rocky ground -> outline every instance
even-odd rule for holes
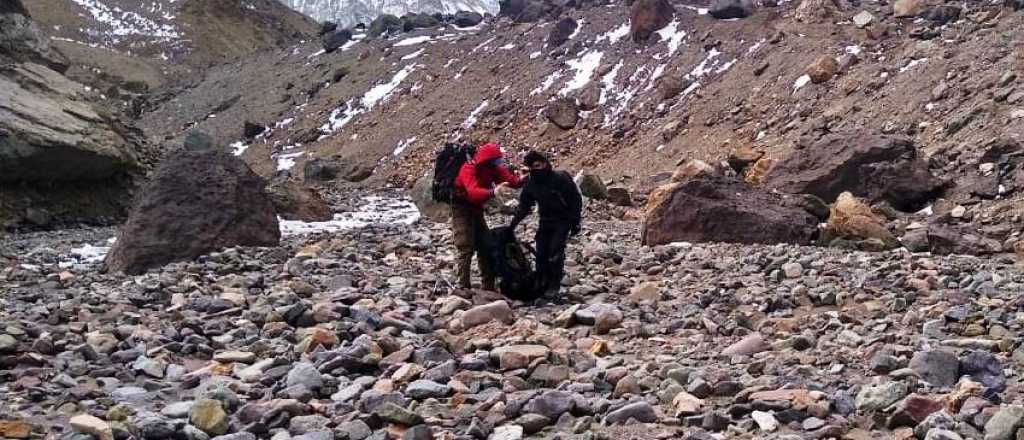
[[[1018,370],[1024,361],[1024,349],[1019,349],[1024,269],[1009,258],[941,257],[903,252],[864,253],[805,247],[693,244],[640,248],[637,223],[601,219],[606,207],[593,204],[584,233],[570,245],[567,281],[561,296],[531,304],[511,303],[489,292],[451,290],[453,256],[447,226],[423,221],[399,224],[414,217],[365,215],[365,221],[328,234],[290,224],[280,247],[234,248],[132,277],[101,272],[95,258],[114,231],[106,228],[8,236],[0,245],[0,437],[14,438],[349,439],[686,438],[1015,439],[1024,419]],[[350,207],[369,204],[349,197]]]

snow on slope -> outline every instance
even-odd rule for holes
[[[280,0],[286,5],[319,21],[333,21],[344,27],[350,27],[360,23],[368,24],[377,17],[383,14],[402,16],[410,12],[431,14],[435,13],[452,14],[461,11],[469,11],[496,14],[498,10],[498,2],[494,0]]]

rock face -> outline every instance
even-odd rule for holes
[[[565,17],[557,23],[551,30],[547,39],[549,47],[558,47],[565,43],[569,38],[578,28],[578,24],[575,19],[569,17]]]
[[[666,0],[638,0],[633,3],[630,12],[630,34],[634,42],[641,43],[647,41],[650,35],[668,25],[671,21],[675,13],[673,6]]]
[[[817,231],[817,219],[800,208],[784,206],[782,197],[727,178],[697,178],[684,183],[675,184],[659,189],[661,197],[653,197],[649,200],[642,234],[642,243],[650,246],[682,241],[689,242],[780,243],[808,244],[812,241]]]
[[[563,98],[552,102],[548,106],[545,111],[547,117],[552,123],[560,128],[567,130],[574,128],[579,120],[579,110],[575,103],[575,101],[569,98]]]
[[[346,29],[332,31],[326,34],[321,39],[323,48],[327,53],[332,52],[340,48],[349,41],[352,39],[352,31]]]
[[[733,19],[746,18],[753,14],[754,6],[752,0],[715,0],[708,9],[708,14],[717,19]]]
[[[328,221],[334,217],[330,207],[317,191],[303,185],[294,179],[282,178],[274,181],[267,189],[277,214],[287,220],[299,220],[307,222]]]
[[[44,65],[60,73],[66,72],[68,68],[68,63],[61,54],[51,49],[49,39],[40,31],[39,27],[30,17],[21,0],[6,0],[0,7],[0,53],[16,62],[32,62]]]
[[[85,103],[79,93],[84,86],[67,79],[57,72],[38,64],[26,63],[5,72],[0,78],[0,114],[6,115],[0,119],[0,181],[98,180],[110,177],[117,173],[134,169],[138,163],[129,142],[113,129],[106,120]]]
[[[764,181],[765,186],[785,192],[796,194],[812,194],[828,202],[834,201],[843,192],[847,191],[872,203],[887,201],[895,208],[905,211],[914,211],[921,208],[946,186],[931,174],[926,163],[917,156],[917,150],[908,139],[860,132],[846,132],[827,135],[809,147],[795,152],[789,158],[779,161],[768,174]]]
[[[149,268],[184,259],[191,259],[220,248],[235,246],[275,246],[280,238],[280,231],[271,200],[265,193],[263,179],[253,173],[245,163],[235,157],[215,151],[199,152],[181,151],[164,160],[122,229],[116,243],[104,262],[109,270],[140,273]]]

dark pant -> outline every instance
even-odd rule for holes
[[[456,266],[459,287],[466,289],[471,288],[471,269],[473,256],[476,254],[482,277],[482,287],[486,290],[495,290],[495,276],[494,265],[485,244],[486,235],[489,231],[484,215],[468,207],[452,205],[452,226],[454,243],[457,251]]]
[[[565,251],[571,227],[570,223],[557,221],[541,221],[535,237],[536,252],[536,268],[538,280],[538,290],[545,291],[559,288],[564,274]]]

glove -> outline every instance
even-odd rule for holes
[[[495,187],[492,191],[492,195],[496,198],[498,202],[504,204],[510,197],[510,189],[506,183],[501,183]]]
[[[574,237],[578,235],[581,231],[581,225],[578,223],[575,224],[570,227],[570,236]]]

